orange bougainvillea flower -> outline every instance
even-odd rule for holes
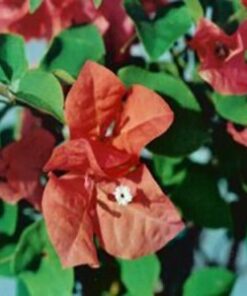
[[[20,1],[18,0],[11,0],[16,3],[14,4],[19,7],[23,6],[25,2],[25,9],[21,16],[13,17],[6,25],[1,27],[1,31],[7,31],[14,32],[18,33],[22,35],[28,40],[32,38],[44,38],[49,39],[60,32],[62,30],[73,25],[84,23],[88,21],[89,16],[96,17],[96,15],[89,12],[87,6],[91,5],[93,9],[93,6],[90,1],[68,0],[61,1],[59,0],[43,0],[41,4],[35,12],[31,13],[29,10],[29,0]],[[5,9],[9,9],[9,1],[6,1],[3,5]],[[1,21],[1,15],[0,17],[0,23]]]
[[[213,23],[205,19],[202,19],[199,24],[195,36],[190,43],[191,47],[197,51],[201,64],[199,71],[200,76],[212,86],[217,92],[224,94],[247,94],[247,66],[245,60],[245,52],[247,44],[246,40],[247,32],[247,21],[241,25],[236,33],[230,36],[225,34],[222,30]]]
[[[243,0],[241,1],[243,5],[247,7],[247,0]]]
[[[42,172],[42,168],[50,156],[55,143],[53,136],[47,131],[41,128],[35,128],[24,135],[22,139],[7,146],[0,153],[0,197],[5,201],[11,203],[15,203],[24,198],[35,206],[35,208],[40,209],[43,190],[40,179]]]
[[[20,34],[24,36],[27,41],[33,38],[41,38],[50,39],[59,33],[64,29],[76,25],[91,23],[96,25],[105,38],[107,47],[111,49],[111,54],[118,63],[124,56],[120,50],[128,43],[134,33],[134,26],[124,9],[122,4],[122,0],[104,0],[98,10],[92,0],[44,0],[38,9],[33,14],[29,10],[29,0],[11,0],[0,3],[1,12],[0,19],[0,32],[12,32]]]
[[[247,147],[247,128],[244,128],[241,130],[236,129],[233,123],[229,122],[228,121],[227,128],[227,132],[231,135],[235,142],[236,142],[246,147]]]
[[[108,54],[110,53],[111,57],[110,58],[116,63],[122,62],[128,55],[128,51],[127,50],[133,41],[134,31],[134,25],[129,17],[126,12],[123,5],[123,0],[114,0],[114,2],[111,0],[103,0],[102,4],[98,11],[98,19],[102,18],[106,19],[109,25],[104,35],[105,40]]]
[[[184,227],[179,214],[169,199],[158,186],[145,165],[140,163],[139,158],[140,152],[144,146],[167,130],[173,121],[173,113],[163,99],[149,89],[139,85],[134,85],[129,91],[114,74],[105,68],[93,62],[87,62],[68,95],[65,107],[65,117],[70,130],[71,139],[56,148],[45,167],[50,177],[43,196],[43,211],[49,234],[64,266],[71,266],[86,264],[95,267],[99,265],[93,238],[97,237],[103,249],[113,256],[130,259],[149,254],[161,248],[175,236]],[[58,171],[60,177],[55,176]]]
[[[1,30],[7,27],[14,21],[12,20],[17,21],[23,17],[26,13],[28,10],[28,1],[18,0],[1,0],[0,3],[0,9],[1,13],[0,20],[0,26]]]
[[[151,13],[155,12],[161,7],[166,5],[170,2],[172,1],[170,0],[141,0],[141,2],[144,8],[147,13]]]

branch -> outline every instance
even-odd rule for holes
[[[15,103],[16,101],[16,96],[9,90],[8,86],[0,83],[0,96],[1,96],[7,99],[7,101],[11,103]]]

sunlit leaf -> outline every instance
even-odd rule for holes
[[[160,273],[160,263],[156,255],[152,255],[144,257],[134,260],[118,260],[119,264],[120,264],[121,278],[127,290],[130,295],[141,296],[147,296],[154,295],[155,286],[158,282]]]
[[[185,283],[183,296],[204,296],[209,295],[216,296],[221,296],[230,295],[231,290],[235,280],[235,275],[231,272],[223,268],[219,267],[207,267],[193,273],[192,274]]]
[[[62,88],[60,84],[56,78],[51,74],[45,72],[41,70],[29,70],[25,75],[20,81],[17,92],[17,99],[22,102],[27,104],[34,108],[51,115],[58,119],[59,121],[63,122],[63,105],[64,101]]]
[[[48,52],[44,58],[42,62],[42,67],[50,71],[59,70],[63,70],[69,73],[71,76],[76,77],[84,64],[87,60],[101,61],[105,53],[105,50],[103,41],[99,31],[94,25],[87,25],[85,26],[68,29],[64,31],[54,39],[52,43]]]
[[[191,15],[196,22],[198,22],[202,17],[203,19],[203,13],[204,15],[202,7],[200,3],[200,0],[185,0],[185,3]]]
[[[23,76],[27,69],[28,65],[25,55],[25,44],[23,38],[19,36],[15,35],[1,34],[0,37],[0,81],[1,81],[7,84],[13,83],[15,80],[19,79]]]
[[[68,84],[69,85],[73,85],[75,81],[75,80],[70,74],[63,70],[54,70],[53,73],[58,79],[64,83]]]

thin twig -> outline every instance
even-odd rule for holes
[[[229,257],[228,263],[227,265],[228,269],[234,272],[236,271],[236,261],[240,245],[241,241],[242,240],[236,239],[235,239],[232,246]]]
[[[120,49],[120,53],[123,54],[127,51],[127,50],[137,37],[137,34],[136,33],[130,37],[126,42]]]
[[[16,96],[9,90],[8,86],[0,83],[0,96],[1,96],[7,99],[9,101],[7,102],[14,103],[15,103],[16,99]]]

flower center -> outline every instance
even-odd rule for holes
[[[116,123],[114,120],[109,126],[106,131],[105,134],[106,139],[108,136],[108,138],[113,136],[114,131],[116,124]]]
[[[128,186],[120,185],[116,187],[113,193],[118,204],[121,205],[125,206],[131,202],[132,202],[133,198],[133,197]]]
[[[223,60],[228,57],[228,56],[230,52],[229,53],[229,48],[223,43],[219,41],[216,41],[215,43],[215,47],[214,49],[215,55],[219,58]]]

